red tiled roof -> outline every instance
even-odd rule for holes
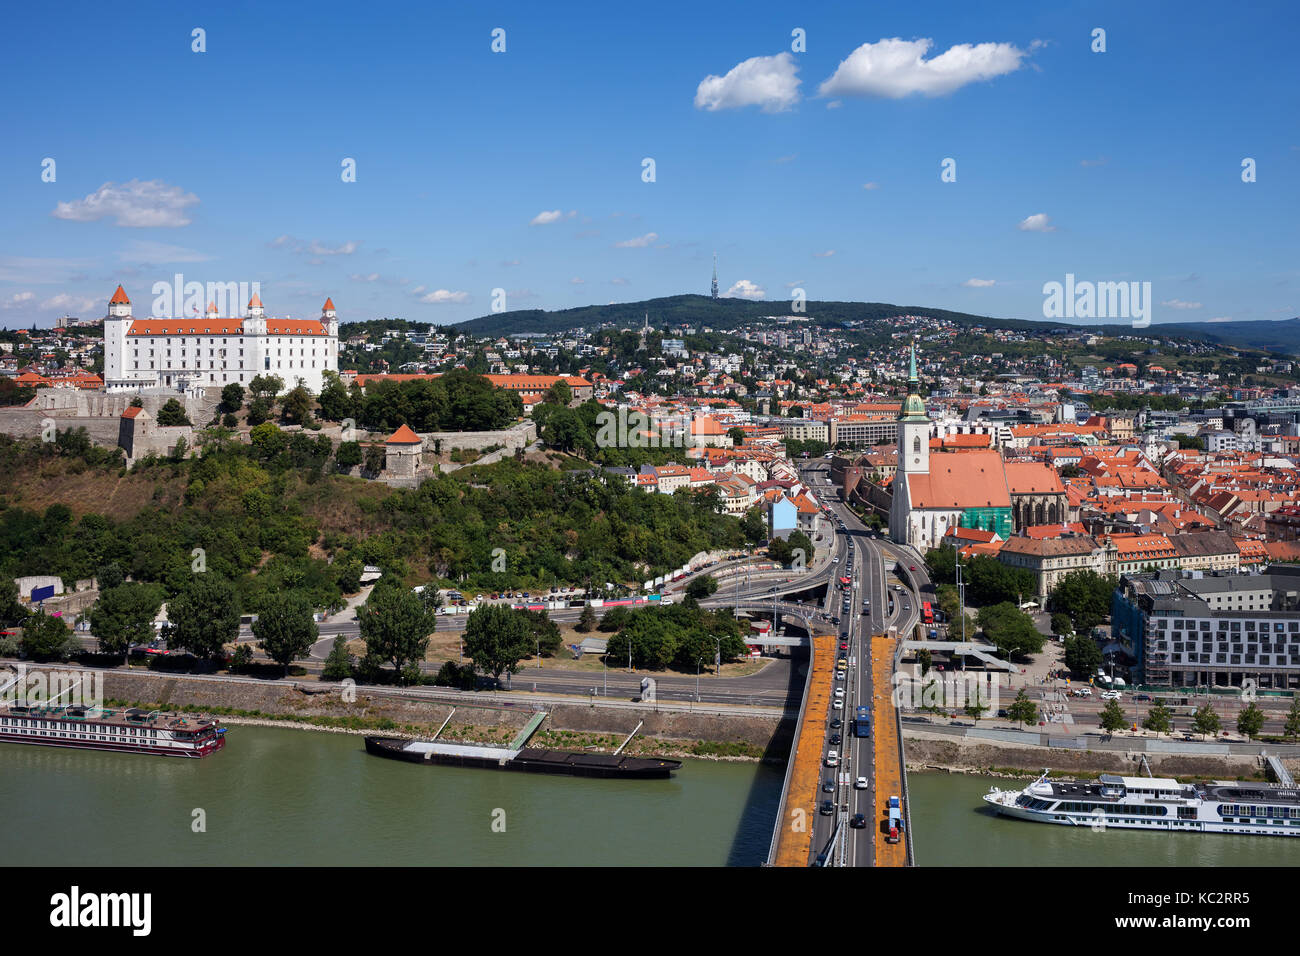
[[[110,304],[129,304],[130,301],[122,286],[120,283],[117,287],[115,292],[110,300]]]
[[[422,440],[408,425],[403,424],[390,436],[385,441],[386,444],[422,444]]]

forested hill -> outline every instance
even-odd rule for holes
[[[680,295],[633,302],[585,306],[556,311],[524,310],[493,314],[466,321],[453,327],[475,335],[494,336],[521,333],[552,334],[577,327],[595,327],[606,323],[639,329],[648,313],[653,326],[684,324],[727,330],[771,315],[803,315],[824,326],[856,321],[874,321],[905,314],[925,315],[949,320],[964,326],[995,326],[1001,328],[1050,328],[1060,324],[1009,319],[992,319],[971,314],[916,306],[901,306],[885,303],[840,302],[808,300],[804,313],[792,313],[789,303],[781,301],[753,301],[730,298],[713,299],[703,295]]]

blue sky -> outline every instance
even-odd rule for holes
[[[1295,4],[1144,3],[863,5],[859,4],[486,4],[476,10],[445,3],[164,3],[15,6],[0,40],[6,144],[0,163],[0,326],[49,325],[57,314],[99,316],[118,281],[146,315],[155,281],[259,282],[269,315],[314,315],[329,294],[344,321],[385,316],[448,323],[488,313],[494,288],[506,289],[507,308],[558,308],[707,290],[716,249],[722,292],[766,299],[782,314],[796,284],[811,298],[883,301],[1041,319],[1046,281],[1151,281],[1155,321],[1288,318],[1300,313],[1295,217],[1300,205],[1300,91]],[[356,183],[340,181],[343,158],[356,159]],[[206,53],[191,52],[193,28],[206,30]],[[940,182],[943,159],[956,160],[956,182]],[[1256,182],[1242,183],[1243,158],[1256,160]],[[490,50],[495,27],[505,28],[505,53]],[[806,31],[806,52],[792,52],[794,28]],[[655,182],[642,181],[643,158],[655,159]],[[55,160],[55,182],[41,181],[44,159]],[[1097,27],[1105,30],[1106,52],[1091,51]]]

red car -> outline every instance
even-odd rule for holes
[[[847,651],[849,646],[847,642],[841,642],[838,648],[842,651]]]
[[[909,565],[909,570],[914,572],[918,570],[917,569],[915,565]]]

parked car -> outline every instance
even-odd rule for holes
[[[1122,698],[1120,691],[1110,690],[1102,693],[1100,696],[1102,700],[1112,700],[1117,701]]]

